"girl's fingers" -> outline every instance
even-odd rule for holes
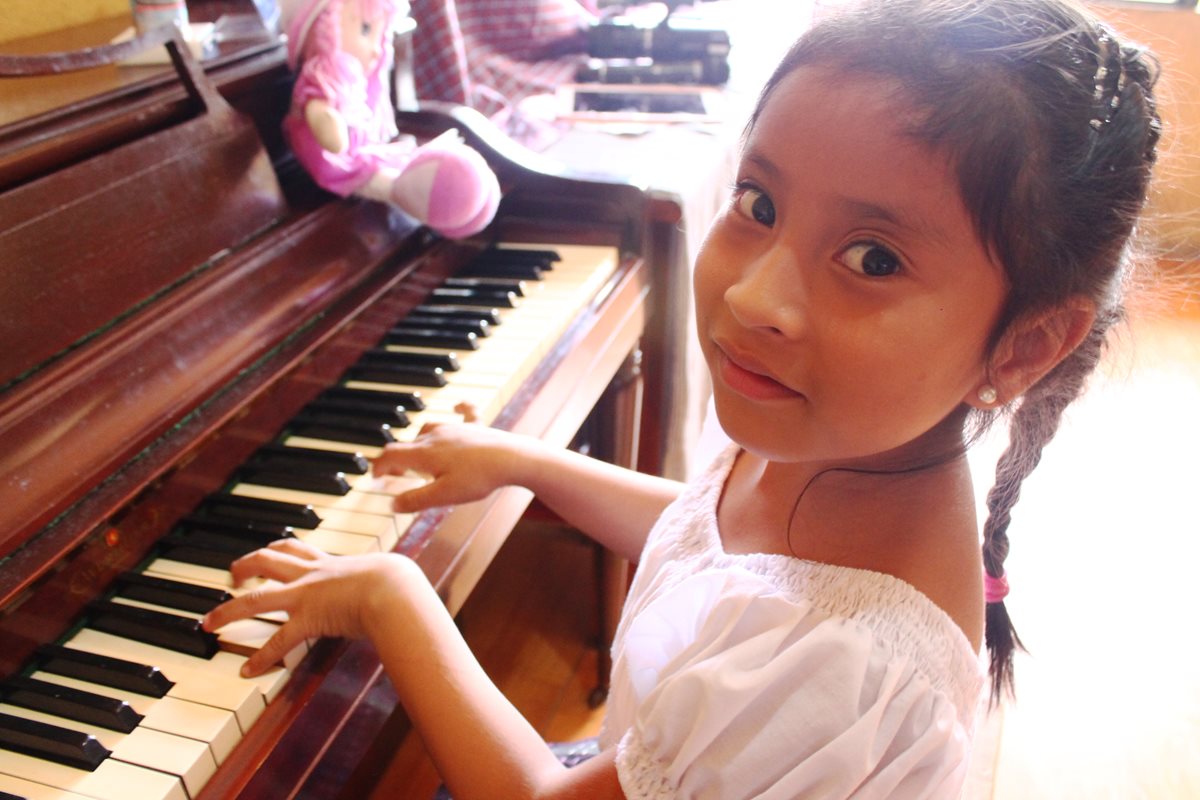
[[[241,669],[241,676],[247,678],[252,678],[264,673],[277,664],[282,662],[287,654],[302,642],[305,638],[297,625],[285,623],[259,650],[251,655],[243,665]]]
[[[318,548],[304,541],[294,537],[289,537],[271,542],[268,547],[278,552],[285,553],[294,557],[310,561],[315,561],[328,554]]]
[[[249,618],[256,615],[276,611],[289,611],[287,586],[272,585],[244,593],[218,606],[205,615],[203,622],[204,629],[211,632],[237,620]]]
[[[457,403],[454,407],[454,411],[460,415],[465,423],[474,423],[479,421],[479,415],[477,407],[469,401],[464,400]],[[435,425],[439,423],[426,423],[426,425]],[[422,433],[425,430],[423,426]]]
[[[450,504],[438,498],[441,493],[441,484],[436,480],[403,492],[395,496],[392,504],[394,512],[401,513],[411,513],[440,505]]]
[[[239,586],[251,578],[264,578],[289,583],[302,577],[310,571],[314,560],[322,554],[303,549],[290,544],[284,545],[277,542],[270,546],[252,552],[234,561],[229,568],[233,576],[235,584]]]
[[[372,474],[377,477],[387,475],[403,475],[410,469],[415,468],[417,460],[416,456],[417,450],[410,444],[405,443],[398,445],[388,445],[380,456],[372,461]]]

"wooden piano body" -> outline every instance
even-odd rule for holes
[[[672,209],[656,209],[637,186],[570,179],[503,138],[468,110],[448,108],[401,114],[401,128],[423,140],[455,126],[489,158],[506,192],[495,224],[472,241],[447,242],[382,206],[322,194],[296,167],[276,133],[291,83],[280,42],[268,38],[231,48],[201,68],[171,43],[174,65],[112,89],[0,128],[0,586],[0,680],[26,673],[39,646],[62,641],[116,576],[143,564],[165,534],[209,496],[224,491],[240,466],[439,284],[495,241],[579,244],[612,248],[617,265],[488,422],[567,446],[589,418],[587,444],[599,454],[630,465],[637,463],[643,386],[637,364],[642,351],[653,364],[660,347],[648,301],[652,281],[647,259],[658,226],[672,223]],[[283,688],[195,797],[362,797],[402,715],[369,645],[321,640],[300,663]],[[509,488],[484,501],[402,520],[398,549],[416,559],[454,612],[530,502],[528,492]],[[123,51],[103,48],[60,58],[63,66],[105,62]],[[193,20],[230,9],[239,3],[192,3]],[[7,59],[7,70],[43,71],[47,60]],[[653,469],[654,453],[641,452],[640,464]]]

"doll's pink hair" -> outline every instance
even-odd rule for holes
[[[303,62],[313,53],[332,55],[341,51],[340,13],[345,2],[357,2],[365,15],[378,15],[385,18],[386,24],[381,26],[380,37],[391,36],[393,19],[398,10],[397,0],[328,0],[323,5],[319,2],[312,7],[316,17],[298,27],[301,31],[306,30],[307,34],[302,42],[296,42],[297,60]],[[329,86],[346,86],[345,60],[340,58],[321,58],[313,60],[310,69],[322,84]],[[375,109],[388,90],[387,78],[391,60],[385,55],[366,76],[367,84],[367,102],[370,108]],[[390,53],[390,46],[381,49],[385,54]]]

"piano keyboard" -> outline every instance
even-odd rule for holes
[[[390,441],[411,439],[427,421],[460,421],[465,402],[478,422],[490,424],[618,266],[614,248],[571,245],[503,245],[486,252],[438,289],[288,424],[280,436],[245,463],[225,491],[209,497],[160,542],[138,571],[122,577],[56,645],[43,647],[19,677],[0,684],[0,799],[186,800],[196,795],[283,687],[304,653],[302,646],[273,671],[252,680],[240,677],[240,666],[283,622],[277,615],[241,621],[210,635],[198,626],[203,614],[235,592],[228,566],[235,558],[282,536],[296,536],[334,554],[385,552],[396,547],[413,518],[391,513],[391,498],[416,479],[370,477],[369,462]]]

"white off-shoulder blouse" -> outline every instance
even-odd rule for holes
[[[666,510],[647,540],[614,643],[612,680],[601,746],[616,745],[618,777],[627,798],[778,798],[957,798],[966,776],[975,716],[985,686],[985,663],[950,617],[912,586],[889,575],[769,554],[727,554],[722,547],[716,520],[717,502],[738,450],[731,446]]]

